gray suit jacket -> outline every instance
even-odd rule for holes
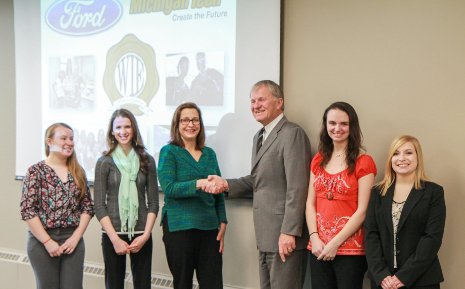
[[[242,196],[253,191],[253,210],[255,231],[258,249],[263,252],[278,252],[278,242],[280,233],[283,233],[296,236],[297,249],[304,249],[308,241],[308,232],[305,220],[305,208],[309,179],[309,169],[311,157],[309,140],[304,130],[298,125],[288,121],[284,116],[266,139],[258,153],[256,151],[258,132],[254,137],[252,157],[252,167],[250,175],[237,179],[228,179],[229,189],[228,197],[232,198]]]

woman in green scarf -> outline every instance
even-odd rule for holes
[[[155,160],[145,150],[135,117],[129,110],[119,109],[114,112],[110,121],[107,134],[107,142],[109,149],[97,162],[95,172],[94,194],[96,215],[102,226],[102,247],[105,266],[105,285],[107,289],[123,289],[126,270],[126,255],[130,255],[134,289],[150,289],[151,285],[152,242],[151,233],[159,210],[158,189]]]

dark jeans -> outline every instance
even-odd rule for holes
[[[116,254],[112,243],[106,233],[102,233],[102,248],[105,267],[105,287],[108,289],[124,289],[124,280],[126,276],[126,255],[120,255]],[[151,235],[150,237],[138,253],[133,253],[129,254],[131,265],[131,270],[133,278],[133,285],[134,289],[151,289],[151,276],[152,254],[153,247]],[[131,243],[126,235],[120,235],[118,236],[129,244]],[[142,234],[136,234],[133,239],[141,235]]]
[[[58,257],[50,257],[44,245],[33,236],[31,232],[28,232],[27,251],[29,259],[35,275],[37,289],[48,289],[71,288],[77,289],[82,288],[83,276],[83,267],[85,251],[85,246],[82,237],[72,254],[63,254]],[[50,237],[60,245],[64,243],[74,232],[74,228],[61,229],[52,229],[46,230]]]
[[[364,276],[367,269],[367,264],[365,256],[355,256],[337,255],[333,261],[319,261],[313,254],[309,253],[310,255],[311,277],[312,289],[362,289]]]
[[[222,256],[219,252],[219,248],[220,242],[216,240],[218,230],[204,230],[192,229],[173,232],[169,232],[167,222],[167,218],[165,215],[163,223],[163,243],[164,241],[168,265],[173,276],[174,289],[192,289],[194,269],[196,272],[197,280],[201,289],[223,289],[222,268]]]

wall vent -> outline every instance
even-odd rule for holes
[[[8,249],[0,248],[0,261],[4,261],[19,264],[30,265],[28,256],[24,253],[16,252]],[[169,276],[158,274],[152,274],[151,283],[152,289],[173,289],[173,281],[171,276]],[[104,278],[104,266],[99,263],[84,262],[84,274],[87,275],[102,278]],[[125,281],[132,283],[132,276],[130,272],[126,272]],[[194,279],[192,289],[200,289],[198,284]],[[239,287],[235,287],[226,285],[225,284],[224,289],[240,289]]]
[[[16,263],[21,259],[21,255],[16,253],[10,252],[6,252],[0,251],[0,260],[12,262]]]
[[[100,265],[88,263],[86,262],[84,265],[84,274],[85,274],[98,277],[104,277],[104,267]]]

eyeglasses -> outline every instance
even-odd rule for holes
[[[193,125],[199,125],[200,123],[200,119],[198,118],[188,119],[190,118],[182,118],[184,119],[180,119],[180,123],[183,125],[188,125],[191,121]]]

